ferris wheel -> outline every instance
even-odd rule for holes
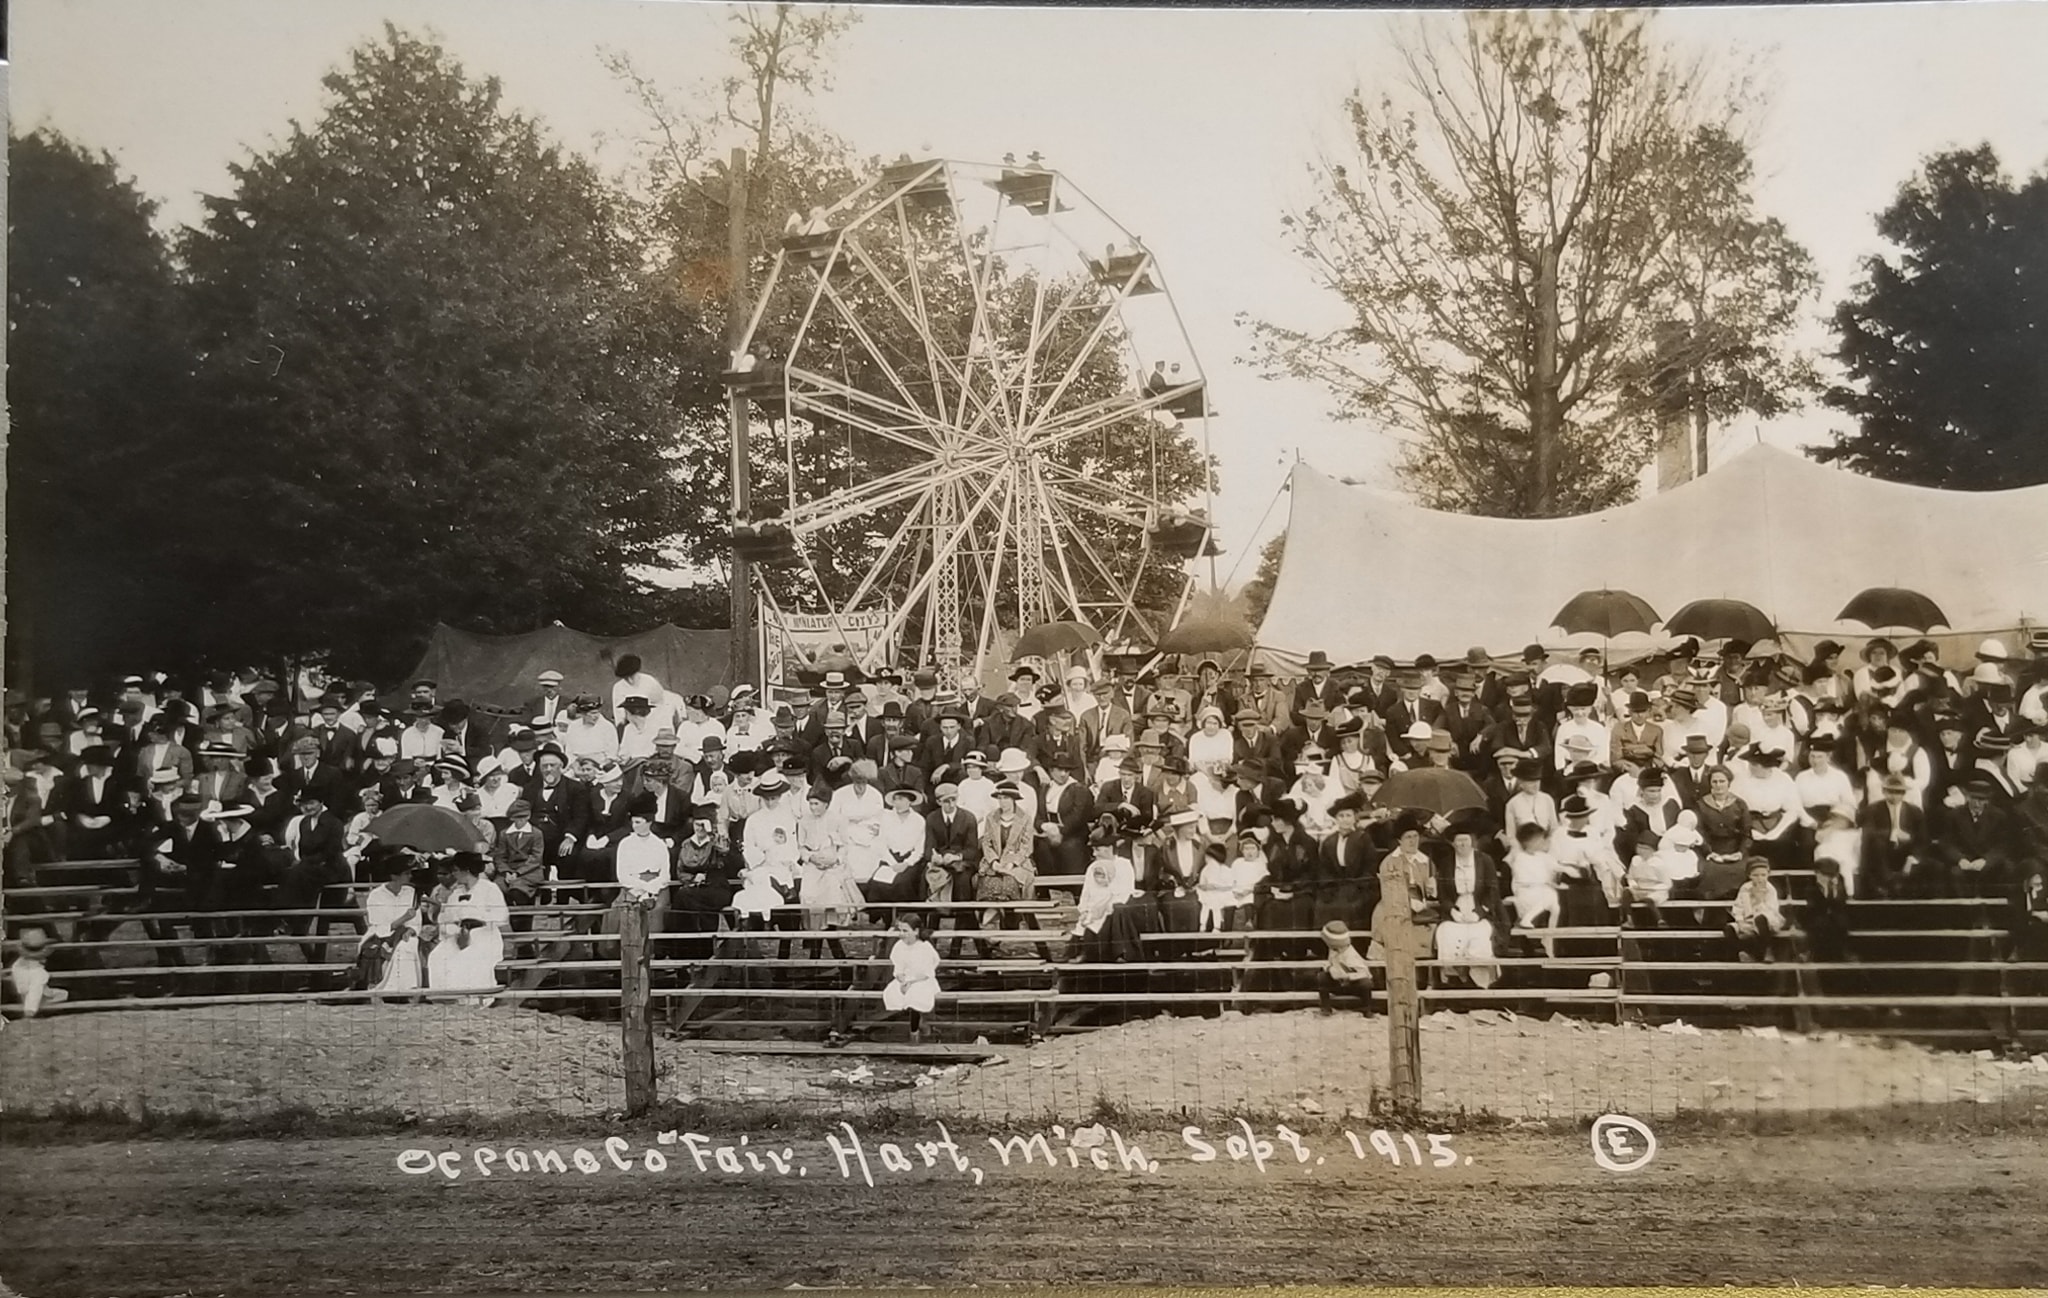
[[[901,160],[830,206],[791,216],[726,383],[768,418],[769,435],[752,447],[756,478],[753,517],[735,519],[735,545],[764,566],[762,590],[773,607],[886,622],[860,666],[877,667],[891,647],[952,673],[982,670],[1021,628],[1055,621],[1082,621],[1110,642],[1148,643],[1164,630],[1190,589],[1192,559],[1217,553],[1209,520],[1213,487],[1205,380],[1159,264],[1144,244],[1034,155],[1025,165]]]

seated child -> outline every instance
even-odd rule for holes
[[[1557,927],[1561,911],[1561,900],[1557,885],[1560,867],[1549,849],[1549,833],[1544,827],[1532,823],[1520,825],[1516,834],[1516,849],[1508,857],[1517,928]],[[1542,944],[1547,955],[1554,955],[1554,943],[1546,937]]]
[[[1760,958],[1767,963],[1774,959],[1773,940],[1787,931],[1788,926],[1783,915],[1779,896],[1770,879],[1771,864],[1767,858],[1750,857],[1746,863],[1747,880],[1738,891],[1731,907],[1728,933],[1738,944],[1739,958],[1747,964]]]
[[[1373,990],[1373,973],[1367,961],[1354,945],[1347,925],[1340,919],[1324,925],[1322,935],[1328,954],[1324,968],[1319,972],[1318,987],[1321,1013],[1326,1016],[1333,1013],[1332,998],[1336,996],[1357,997],[1362,1013],[1370,1015]]]

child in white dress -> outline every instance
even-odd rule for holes
[[[901,915],[896,924],[900,936],[890,951],[893,978],[883,989],[883,1004],[890,1013],[907,1012],[912,1043],[921,1043],[923,1017],[934,1009],[939,988],[936,976],[940,962],[938,950],[931,941],[932,921],[928,912]]]
[[[1524,823],[1516,831],[1516,849],[1508,856],[1517,927],[1523,929],[1556,928],[1561,914],[1561,900],[1557,885],[1561,867],[1549,849],[1549,832],[1540,824]],[[1542,944],[1547,956],[1555,956],[1554,942],[1544,937]]]

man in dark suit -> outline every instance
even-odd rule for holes
[[[1098,703],[1106,713],[1117,709],[1130,718],[1134,729],[1138,720],[1146,717],[1152,691],[1139,683],[1136,664],[1126,659],[1115,668],[1114,682],[1098,693]]]
[[[827,779],[827,769],[837,758],[850,762],[870,759],[866,747],[850,732],[843,714],[834,713],[827,718],[824,730],[824,739],[809,750],[810,781],[814,784],[823,783],[833,786],[837,781]]]
[[[1671,785],[1678,795],[1684,809],[1695,809],[1707,791],[1708,775],[1715,767],[1711,748],[1706,735],[1695,732],[1687,734],[1682,761],[1668,771]]]
[[[1491,727],[1480,740],[1480,747],[1489,756],[1503,748],[1519,749],[1530,752],[1543,764],[1547,776],[1551,767],[1553,749],[1549,729],[1536,715],[1536,702],[1530,690],[1524,688],[1510,693],[1509,706],[1509,720]]]
[[[1928,889],[1933,867],[1929,860],[1925,821],[1921,808],[1906,801],[1907,781],[1897,773],[1884,777],[1882,800],[1864,806],[1858,816],[1862,845],[1858,893],[1866,896],[1889,897],[1911,892],[1933,895]]]
[[[567,776],[561,751],[552,744],[540,749],[536,760],[537,776],[525,788],[523,797],[531,807],[533,822],[543,836],[545,862],[563,874],[568,874],[566,867],[583,835],[587,817],[587,791],[583,785]]]
[[[1289,705],[1290,718],[1296,726],[1302,725],[1304,709],[1312,702],[1319,703],[1326,715],[1341,701],[1341,691],[1332,678],[1333,664],[1324,650],[1315,650],[1309,654],[1305,664],[1305,677],[1296,683],[1292,690]]]
[[[1473,673],[1460,667],[1454,667],[1450,674],[1448,699],[1433,708],[1432,725],[1450,734],[1453,745],[1452,767],[1474,774],[1482,772],[1486,765],[1484,754],[1478,750],[1482,737],[1494,722],[1480,702]]]
[[[319,793],[322,805],[338,813],[348,812],[352,808],[347,779],[340,770],[322,760],[319,742],[316,736],[308,735],[293,741],[290,762],[278,776],[278,788],[296,803],[304,790],[313,789]]]
[[[846,696],[844,708],[847,732],[861,745],[864,754],[879,764],[886,760],[888,735],[900,731],[903,712],[901,702],[889,699],[878,711],[870,712],[865,694],[855,689]]]
[[[1006,693],[996,698],[994,712],[982,721],[978,745],[993,761],[1005,748],[1016,748],[1035,758],[1036,749],[1036,731],[1030,721],[1018,715],[1018,696]]]
[[[184,793],[172,802],[170,820],[150,834],[141,856],[134,910],[143,915],[144,930],[156,943],[176,943],[179,931],[175,923],[150,919],[150,915],[198,910],[213,883],[213,872],[220,845],[215,829],[201,820],[203,804],[196,794]],[[157,964],[169,968],[184,965],[183,948],[166,944],[157,948]]]
[[[1028,749],[1026,755],[1033,755],[1040,764],[1048,767],[1056,760],[1070,761],[1075,772],[1086,772],[1087,756],[1077,719],[1062,703],[1045,708],[1040,715],[1042,726],[1034,754]],[[1081,848],[1084,861],[1086,857],[1085,841]]]
[[[928,882],[927,901],[972,902],[973,882],[982,858],[979,821],[969,812],[959,806],[957,784],[947,780],[934,786],[934,808],[926,814],[927,834],[925,857]],[[952,944],[952,955],[957,958],[961,942],[959,933],[980,928],[977,911],[970,905],[949,912],[940,912],[938,918],[949,914],[954,921],[955,935]],[[989,943],[977,940],[977,950],[986,959],[994,953]],[[944,879],[935,886],[928,886],[934,874],[943,872]]]
[[[938,713],[932,733],[921,738],[917,751],[916,764],[934,782],[957,782],[964,774],[963,763],[967,753],[975,748],[967,731],[968,717],[963,709],[956,705],[946,707]]]
[[[1998,790],[1989,776],[1980,774],[1963,778],[1961,806],[1942,806],[1938,815],[1939,827],[1932,851],[1948,873],[1949,895],[1957,897],[1981,897],[2004,896],[2009,889],[2011,863],[2019,842],[2013,818],[1995,800]]]
[[[1253,709],[1246,707],[1234,714],[1232,734],[1234,764],[1255,763],[1268,773],[1277,773],[1280,763],[1280,749],[1277,736],[1265,725],[1263,717]]]
[[[472,769],[491,751],[491,744],[484,725],[478,723],[468,703],[460,699],[452,699],[441,707],[437,721],[442,730],[442,743],[444,750],[452,746],[461,753]]]
[[[320,762],[344,773],[353,768],[360,745],[360,736],[341,724],[345,701],[339,694],[329,693],[320,699],[309,729],[309,736],[317,743]]]

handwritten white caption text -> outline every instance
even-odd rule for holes
[[[1145,1176],[1159,1175],[1163,1162],[1114,1129],[1099,1124],[1071,1129],[1057,1125],[1041,1132],[984,1137],[991,1155],[979,1155],[979,1141],[963,1147],[943,1124],[935,1124],[937,1139],[875,1142],[843,1122],[837,1131],[824,1133],[822,1155],[803,1157],[794,1145],[755,1144],[749,1135],[731,1141],[693,1132],[661,1131],[652,1145],[637,1148],[623,1136],[608,1137],[595,1149],[579,1146],[570,1150],[483,1146],[467,1151],[412,1148],[397,1155],[397,1170],[410,1175],[438,1174],[448,1180],[509,1174],[666,1174],[671,1172],[720,1177],[807,1178],[814,1174],[871,1187],[890,1178],[927,1171],[962,1176],[982,1185],[986,1169],[1045,1168]],[[1374,1130],[1362,1136],[1346,1129],[1327,1155],[1283,1124],[1266,1136],[1244,1119],[1234,1129],[1212,1134],[1195,1125],[1182,1128],[1180,1161],[1196,1164],[1227,1162],[1248,1165],[1263,1175],[1278,1167],[1312,1171],[1333,1157],[1403,1167],[1444,1169],[1473,1162],[1452,1147],[1450,1135]]]

